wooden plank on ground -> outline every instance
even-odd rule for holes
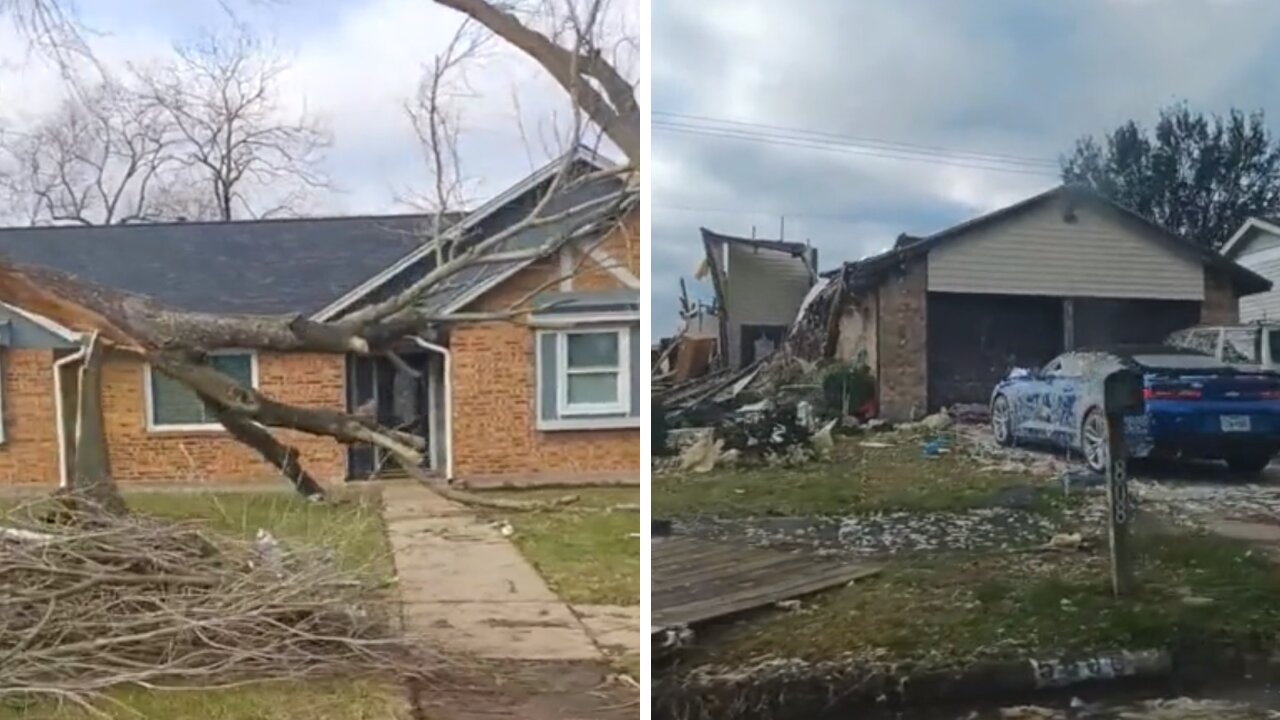
[[[770,605],[776,602],[835,587],[878,572],[878,568],[865,563],[820,557],[809,553],[785,552],[679,536],[654,538],[651,551],[652,627],[654,632],[667,627],[696,624]]]

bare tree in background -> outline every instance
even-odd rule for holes
[[[31,224],[105,225],[157,220],[167,216],[168,205],[174,198],[174,187],[165,187],[165,172],[175,167],[173,127],[156,106],[120,84],[108,81],[72,94],[54,113],[27,132],[8,134],[0,139],[0,189],[10,206]]]
[[[242,27],[227,35],[209,35],[194,44],[178,48],[177,60],[163,67],[138,72],[146,96],[166,115],[177,133],[177,162],[190,172],[196,185],[205,188],[217,219],[258,218],[296,214],[309,192],[329,185],[319,166],[331,138],[321,123],[304,111],[287,114],[280,102],[278,82],[288,65],[261,45],[259,40]]]
[[[497,38],[515,46],[547,70],[581,112],[576,144],[591,126],[611,140],[629,160],[620,167],[584,174],[567,153],[557,176],[524,218],[495,234],[458,245],[417,280],[390,297],[332,320],[318,321],[298,315],[278,316],[213,315],[172,310],[147,298],[91,285],[62,273],[0,263],[0,299],[74,327],[95,329],[89,344],[104,343],[114,351],[134,354],[195,392],[231,434],[270,461],[306,496],[323,496],[322,486],[304,469],[297,450],[280,442],[272,430],[283,428],[334,438],[344,443],[368,443],[389,453],[414,478],[431,481],[420,469],[426,448],[424,438],[380,425],[374,418],[327,409],[307,408],[282,403],[217,371],[207,360],[210,352],[226,348],[287,352],[385,354],[394,358],[396,344],[451,324],[484,321],[521,321],[539,288],[498,311],[439,316],[426,309],[422,301],[455,281],[459,271],[485,261],[485,255],[531,227],[549,227],[573,218],[572,226],[536,249],[503,253],[504,259],[549,257],[566,243],[587,237],[601,238],[626,226],[636,207],[635,181],[640,170],[640,117],[632,86],[603,53],[596,40],[604,5],[598,0],[571,9],[571,21],[556,21],[549,32],[534,28],[543,6],[527,8],[527,16],[483,0],[435,0],[441,5],[457,10]],[[205,106],[191,98],[177,74],[173,83],[156,82],[156,96],[165,98],[166,108],[184,118],[187,135],[197,139],[220,138],[224,147],[238,135],[208,129],[221,126],[217,121],[195,122],[207,112],[226,117],[225,109],[242,105],[239,101]],[[240,98],[254,98],[256,83],[220,82],[229,67],[239,72],[239,64],[208,60],[228,57],[227,53],[197,53],[184,72]],[[550,202],[599,177],[615,175],[624,180],[624,189],[565,210]],[[215,178],[229,166],[233,178],[278,172],[275,162],[237,171],[236,153],[212,148],[201,164]],[[81,417],[78,457],[106,457],[104,433],[83,432],[102,423]],[[104,463],[92,463],[75,474],[94,479],[82,485],[110,494],[114,487]],[[485,502],[435,483],[436,491],[469,502]],[[235,207],[237,182],[228,183],[223,208]],[[447,159],[448,139],[435,143],[436,153]],[[249,74],[268,86],[276,74]],[[297,151],[279,154],[281,162],[302,157]],[[87,362],[94,362],[95,353],[86,349]],[[57,0],[24,0],[31,3],[53,3]]]

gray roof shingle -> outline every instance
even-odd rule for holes
[[[185,310],[224,313],[314,313],[394,263],[430,237],[433,216],[418,214],[219,222],[184,222],[95,227],[0,228],[0,260],[55,269],[103,286],[149,296],[162,303]]]

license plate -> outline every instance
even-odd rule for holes
[[[1250,431],[1251,427],[1250,417],[1246,415],[1224,415],[1220,417],[1221,428],[1223,432],[1246,432]]]

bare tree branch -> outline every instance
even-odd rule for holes
[[[85,89],[66,99],[57,111],[26,133],[12,133],[0,140],[6,159],[0,163],[0,184],[13,207],[26,208],[23,214],[33,224],[63,224],[102,225],[156,220],[166,217],[157,198],[167,195],[153,186],[165,183],[165,173],[175,165],[172,127],[158,108],[124,86],[109,80]]]
[[[593,123],[615,143],[631,162],[638,166],[641,160],[640,143],[640,115],[633,89],[596,48],[591,34],[601,6],[600,0],[592,0],[586,13],[576,15],[579,31],[574,39],[577,49],[568,49],[554,42],[548,36],[529,27],[512,13],[486,0],[434,0],[440,4],[466,14],[529,56],[545,69],[569,95],[574,105],[586,113]],[[578,22],[585,17],[587,22]]]
[[[247,28],[240,26],[231,35],[207,35],[198,42],[177,48],[178,59],[166,66],[136,71],[147,95],[173,123],[177,137],[176,161],[189,170],[211,200],[215,216],[226,221],[239,217],[271,217],[296,213],[308,191],[327,187],[330,181],[318,168],[332,139],[322,124],[304,111],[290,116],[283,111],[278,95],[278,81],[287,64],[266,49]]]

